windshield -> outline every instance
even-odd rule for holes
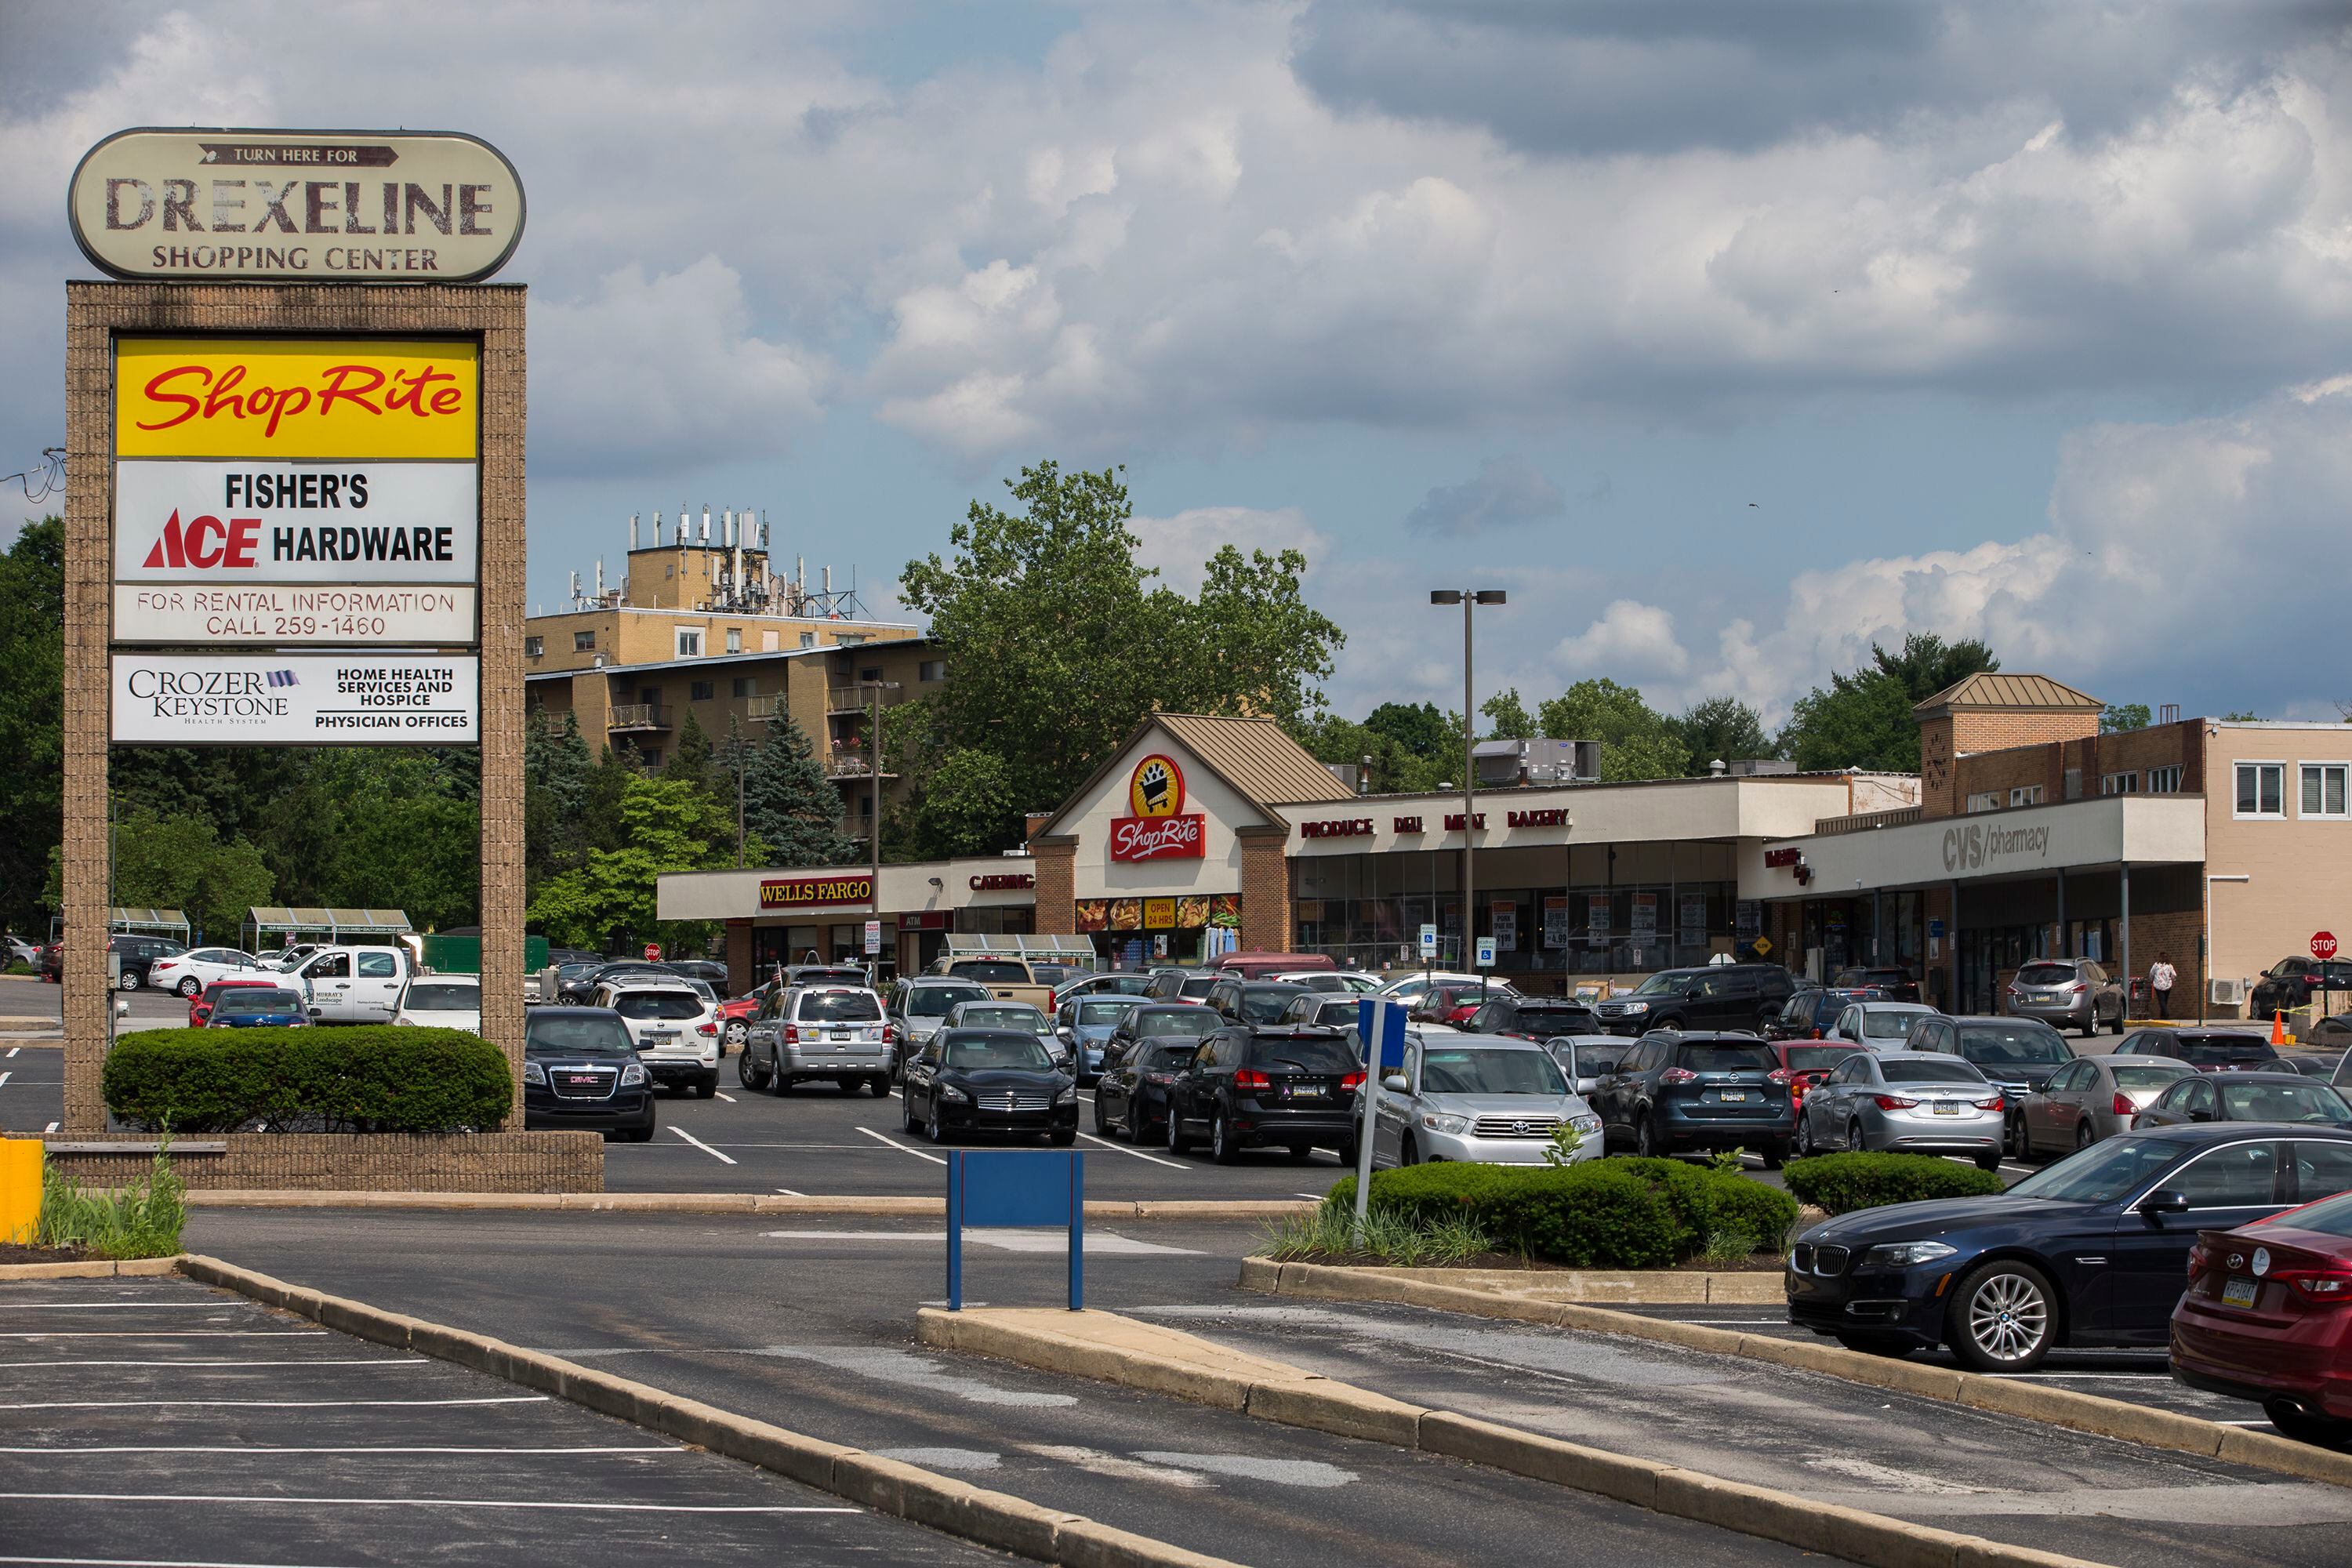
[[[1140,1013],[1134,1021],[1132,1032],[1139,1037],[1197,1037],[1206,1034],[1216,1026],[1217,1016],[1205,1009],[1162,1010]]]
[[[2072,964],[2043,963],[2027,964],[2018,971],[2015,980],[2018,984],[2045,986],[2070,984],[2078,977]]]
[[[1685,989],[1692,980],[1688,972],[1661,972],[1653,974],[1631,994],[1637,996],[1674,993],[1677,994]]]
[[[2002,1026],[1969,1026],[1959,1030],[1960,1055],[1969,1061],[1981,1066],[2002,1066],[2063,1063],[2072,1058],[2072,1053],[2062,1037],[2046,1025],[2021,1025]]]
[[[944,1016],[954,1005],[967,1002],[986,1002],[990,994],[981,986],[927,985],[909,989],[904,1010],[909,1016]]]
[[[1236,1009],[1243,1020],[1252,1023],[1272,1023],[1278,1019],[1297,993],[1289,987],[1244,988],[1236,998]]]
[[[1146,1070],[1180,1070],[1192,1061],[1197,1050],[1195,1046],[1188,1045],[1152,1047],[1141,1065]]]
[[[1553,1047],[1555,1058],[1566,1061],[1562,1052],[1571,1053],[1575,1069],[1580,1077],[1596,1077],[1615,1070],[1632,1047],[1633,1041],[1613,1045],[1594,1042],[1575,1042]]]
[[[2156,1139],[2125,1136],[2104,1142],[2027,1177],[2008,1189],[2009,1196],[2082,1203],[2112,1203],[2135,1194],[2187,1152],[2180,1144]]]
[[[1593,1026],[1593,1017],[1586,1008],[1572,1006],[1538,1007],[1522,1005],[1517,1010],[1514,1026],[1518,1031],[1539,1037],[1570,1033]]]
[[[958,1027],[1017,1029],[1043,1034],[1050,1027],[1047,1021],[1038,1010],[1025,1005],[997,1005],[993,1006],[968,1006],[959,1017]]]
[[[246,1016],[287,1012],[299,1012],[302,1006],[299,998],[290,991],[264,988],[241,988],[223,994],[215,1009],[223,1015]]]
[[[841,990],[803,993],[798,1000],[797,1019],[802,1022],[871,1022],[881,1020],[882,1013],[878,998],[866,991]]]
[[[2118,1089],[2126,1090],[2158,1090],[2188,1075],[2190,1070],[2183,1065],[2111,1063],[2111,1070]]]
[[[1030,984],[1031,977],[1024,964],[1007,961],[971,960],[953,963],[948,972],[955,976],[986,984]]]
[[[1894,1012],[1866,1009],[1862,1014],[1861,1024],[1864,1036],[1869,1038],[1906,1038],[1915,1019],[1921,1015],[1908,1012]]]
[[[2266,1041],[2246,1037],[2202,1036],[2175,1036],[2172,1049],[2165,1053],[2197,1066],[2211,1066],[2273,1059],[2275,1053]]]
[[[1040,1041],[999,1036],[976,1039],[959,1039],[948,1044],[943,1065],[950,1068],[963,1070],[1052,1070],[1054,1061]]]
[[[1185,999],[1197,999],[1206,996],[1216,982],[1216,976],[1189,976],[1181,981],[1178,994]]]
[[[624,1017],[635,1020],[678,1020],[698,1017],[705,1008],[701,999],[689,991],[651,991],[624,992],[613,1001],[613,1008]]]
[[[1889,1060],[1882,1064],[1882,1075],[1888,1083],[1925,1084],[1973,1083],[1984,1082],[1983,1075],[1965,1060],[1946,1058],[1932,1061],[1911,1061]]]
[[[1346,1028],[1354,1026],[1359,1019],[1359,1005],[1354,999],[1331,999],[1320,1003],[1308,1021],[1326,1026]]]
[[[475,1012],[480,1008],[480,993],[478,985],[446,982],[419,982],[409,986],[403,1006],[410,1010]]]
[[[1315,1073],[1343,1073],[1354,1070],[1358,1064],[1354,1053],[1339,1041],[1323,1037],[1260,1040],[1255,1043],[1249,1054],[1253,1064]]]
[[[627,1032],[616,1019],[597,1016],[580,1016],[570,1008],[532,1014],[527,1031],[527,1052],[547,1055],[608,1056],[634,1056],[635,1050]]]
[[[1675,1058],[1676,1065],[1700,1074],[1773,1070],[1776,1065],[1769,1051],[1762,1046],[1742,1046],[1714,1044],[1686,1044],[1678,1048]]]
[[[1841,1062],[1856,1053],[1854,1047],[1798,1046],[1788,1048],[1787,1058],[1790,1068],[1797,1071],[1817,1071],[1832,1069]]]
[[[2352,1192],[2326,1200],[2278,1218],[2274,1223],[2282,1226],[2352,1238]]]
[[[1467,1048],[1431,1048],[1423,1056],[1421,1088],[1422,1093],[1517,1094],[1560,1097],[1570,1092],[1557,1065],[1548,1053],[1533,1050],[1507,1050]]]
[[[1134,1003],[1127,1000],[1085,1000],[1078,1004],[1076,1013],[1076,1022],[1081,1026],[1114,1026]]]
[[[2317,1082],[2289,1084],[2232,1082],[2224,1079],[2220,1085],[2222,1106],[2228,1120],[2277,1122],[2313,1122],[2339,1125],[2352,1121],[2352,1109],[2333,1088]]]

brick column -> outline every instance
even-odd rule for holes
[[[62,1130],[68,1134],[100,1134],[107,1126],[100,1079],[111,1037],[108,980],[110,855],[108,811],[110,689],[110,669],[112,483],[113,310],[121,286],[68,283],[67,318],[67,437],[68,485],[64,510],[63,793],[60,912],[64,921],[62,996],[64,1079]]]
[[[751,989],[758,983],[752,973],[752,927],[750,920],[730,920],[725,927],[726,958],[730,994],[739,995]]]
[[[1058,835],[1030,839],[1035,882],[1034,926],[1036,933],[1076,935],[1075,856],[1076,838],[1072,835]]]
[[[1235,828],[1235,836],[1243,847],[1241,947],[1250,951],[1291,952],[1295,928],[1287,847],[1290,828],[1286,825]]]

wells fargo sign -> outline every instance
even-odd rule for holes
[[[862,875],[765,879],[761,883],[760,906],[763,911],[873,904],[876,886],[872,875]]]
[[[488,277],[505,264],[521,237],[525,215],[521,184],[512,165],[489,143],[457,133],[140,129],[110,135],[87,153],[71,181],[68,205],[75,239],[91,262],[115,277],[202,281],[227,279],[279,279],[315,282],[467,282]]]
[[[1159,752],[1142,757],[1131,773],[1127,795],[1134,816],[1111,820],[1109,855],[1116,861],[1134,861],[1167,858],[1205,858],[1204,816],[1182,814],[1186,795],[1183,773],[1174,759]]]
[[[398,340],[124,338],[116,344],[115,452],[119,458],[384,458],[475,460],[480,445],[478,346],[463,341]],[[295,500],[320,500],[317,486],[306,492],[298,486]],[[266,488],[257,481],[248,500]]]

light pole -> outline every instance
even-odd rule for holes
[[[2206,1021],[2210,996],[2213,946],[2212,941],[2211,887],[2215,882],[2247,883],[2252,879],[2248,874],[2209,874],[2203,879],[2204,909],[2203,926],[2200,932],[2199,999],[2198,1020],[2201,1026]]]
[[[1475,772],[1474,738],[1475,711],[1473,624],[1476,605],[1503,605],[1507,599],[1503,590],[1432,590],[1429,601],[1435,605],[1461,605],[1464,614],[1465,685],[1464,731],[1463,832],[1461,889],[1463,953],[1465,959],[1475,954]],[[1486,971],[1479,970],[1482,996],[1486,988]]]

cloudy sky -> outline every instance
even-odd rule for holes
[[[1512,603],[1481,619],[1481,692],[1515,683],[1531,701],[1591,674],[1636,683],[1664,707],[1729,691],[1780,718],[1792,697],[1910,628],[1988,637],[2010,668],[2042,668],[2110,700],[2329,718],[2352,693],[2345,616],[2352,562],[2352,15],[2342,5],[1786,3],[1516,0],[1335,5],[838,4],[142,4],[12,0],[0,121],[0,315],[11,327],[0,405],[0,470],[62,440],[62,279],[92,275],[65,233],[62,195],[74,160],[101,134],[132,123],[462,128],[499,143],[530,192],[530,228],[505,278],[531,284],[530,593],[551,605],[572,570],[619,565],[628,514],[688,504],[765,509],[782,551],[855,572],[870,602],[1022,461],[1127,465],[1149,554],[1182,582],[1221,541],[1305,548],[1313,597],[1351,634],[1331,695],[1345,713],[1391,697],[1459,702],[1458,626],[1425,604],[1431,584],[1506,587]]]

